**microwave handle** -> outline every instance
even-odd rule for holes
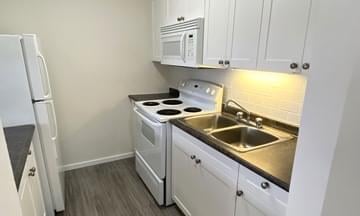
[[[180,44],[180,50],[181,48],[180,53],[181,57],[184,62],[186,61],[185,58],[186,50],[185,52],[186,45],[185,41],[186,35],[186,33],[183,33],[181,37]]]

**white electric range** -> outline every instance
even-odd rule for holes
[[[178,98],[135,102],[134,112],[133,137],[135,145],[136,171],[148,188],[159,205],[169,205],[173,203],[171,196],[171,125],[169,122],[170,119],[221,112],[223,93],[223,86],[218,84],[197,80],[189,80],[180,82],[178,89],[180,94]]]

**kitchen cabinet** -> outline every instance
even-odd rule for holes
[[[206,0],[162,0],[165,1],[166,7],[166,13],[165,24],[168,25],[174,24],[180,22],[197,18],[202,17],[204,17],[204,1]]]
[[[24,170],[19,189],[19,194],[20,200],[23,216],[42,216],[46,215],[45,208],[40,185],[40,181],[37,169],[37,167],[33,149],[31,146],[29,155],[26,162]]]
[[[286,72],[300,72],[303,66],[303,58],[308,28],[311,6],[311,0],[289,0],[285,1],[281,0],[266,0],[264,6],[263,19],[261,28],[261,32],[259,50],[259,54],[258,69],[261,70],[279,71]]]
[[[233,160],[175,126],[172,126],[172,196],[174,201],[179,207],[185,215],[199,216],[206,215],[257,216],[285,216],[287,207],[288,193],[276,185]]]
[[[267,216],[248,201],[243,197],[245,195],[242,195],[238,197],[236,201],[236,207],[235,216]]]
[[[160,44],[160,27],[164,24],[165,14],[166,5],[164,0],[152,0],[152,60],[155,61],[160,61],[161,50],[160,49],[161,45]]]
[[[259,42],[261,30],[262,16],[264,4],[265,0],[236,0],[235,5],[234,22],[232,34],[233,40],[232,38],[231,57],[231,67],[245,69],[256,69],[259,49]]]
[[[221,67],[227,67],[230,59],[231,44],[232,38],[232,30],[234,11],[234,0],[206,0],[205,5],[204,44],[203,59],[203,64],[208,66]]]
[[[288,193],[274,184],[250,170],[240,165],[238,179],[238,187],[236,205],[236,216],[285,216],[287,207]]]
[[[204,50],[203,61],[205,65],[219,67],[223,67],[230,66],[234,68],[282,72],[300,72],[308,69],[309,65],[304,59],[305,47],[309,25],[308,26],[311,9],[311,0],[303,0],[305,1],[294,0],[287,1],[279,0],[206,0],[205,7]]]
[[[238,169],[237,163],[185,133],[174,126],[173,135],[172,159],[173,185],[173,198],[179,207],[186,215],[201,216],[203,215],[214,216],[222,215],[227,216],[234,215]]]

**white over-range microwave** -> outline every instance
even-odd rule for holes
[[[203,43],[204,21],[202,17],[195,19],[176,24],[161,27],[161,33],[160,37],[161,45],[161,63],[166,65],[170,65],[190,67],[201,67],[202,63],[203,55]]]

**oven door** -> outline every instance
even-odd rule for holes
[[[135,149],[136,153],[140,155],[144,163],[146,163],[146,167],[150,168],[152,173],[153,171],[159,179],[165,179],[166,159],[166,124],[154,121],[148,118],[143,114],[135,107],[134,109],[135,115],[135,121],[134,141]]]
[[[169,34],[165,34],[161,35],[161,62],[162,64],[171,65],[181,66],[185,65],[185,50],[186,46],[185,41],[187,32],[180,31],[182,32],[177,32]]]

